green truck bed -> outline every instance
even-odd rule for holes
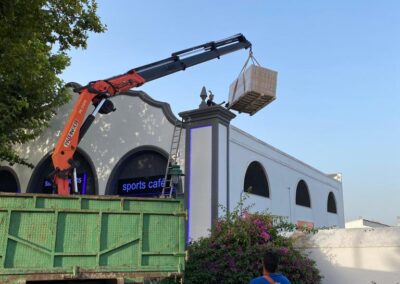
[[[175,275],[180,276],[184,269],[185,255],[185,227],[186,213],[182,199],[153,199],[125,198],[98,196],[75,196],[63,197],[54,195],[24,194],[0,194],[0,283],[30,283],[36,280],[95,279],[159,277]]]

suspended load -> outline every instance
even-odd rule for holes
[[[230,86],[229,93],[229,100],[227,106],[227,108],[252,115],[273,101],[276,97],[277,72],[260,66],[250,51],[250,55],[238,77]],[[254,62],[247,69],[246,67],[250,58]]]

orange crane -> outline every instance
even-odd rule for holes
[[[61,195],[70,195],[69,180],[71,177],[73,168],[76,168],[76,163],[74,163],[73,156],[80,141],[94,120],[97,113],[107,114],[115,110],[115,109],[110,99],[120,93],[142,85],[147,82],[163,77],[201,63],[208,61],[238,50],[250,48],[251,44],[242,34],[238,34],[222,40],[210,42],[172,53],[171,57],[139,67],[130,70],[123,74],[112,77],[108,79],[95,81],[91,82],[85,86],[76,88],[75,91],[79,93],[79,97],[75,104],[71,113],[58,140],[52,155],[52,160],[54,168],[54,184],[56,188],[56,192]],[[92,103],[94,107],[93,112],[85,118],[87,110]]]

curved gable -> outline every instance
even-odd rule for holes
[[[169,104],[165,102],[158,101],[149,96],[146,92],[142,91],[130,90],[125,92],[121,92],[120,95],[123,95],[137,97],[141,99],[144,102],[154,107],[159,108],[163,111],[163,113],[168,120],[170,122],[174,125],[176,120],[180,120],[173,113]]]

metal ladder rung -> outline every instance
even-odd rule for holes
[[[175,123],[172,137],[171,141],[171,145],[165,173],[164,180],[164,185],[161,196],[164,196],[166,188],[170,190],[169,195],[171,198],[173,189],[171,185],[171,180],[167,180],[169,170],[171,167],[172,162],[176,163],[178,161],[176,161],[178,154],[180,141],[181,139],[183,123],[182,121],[176,120]]]

